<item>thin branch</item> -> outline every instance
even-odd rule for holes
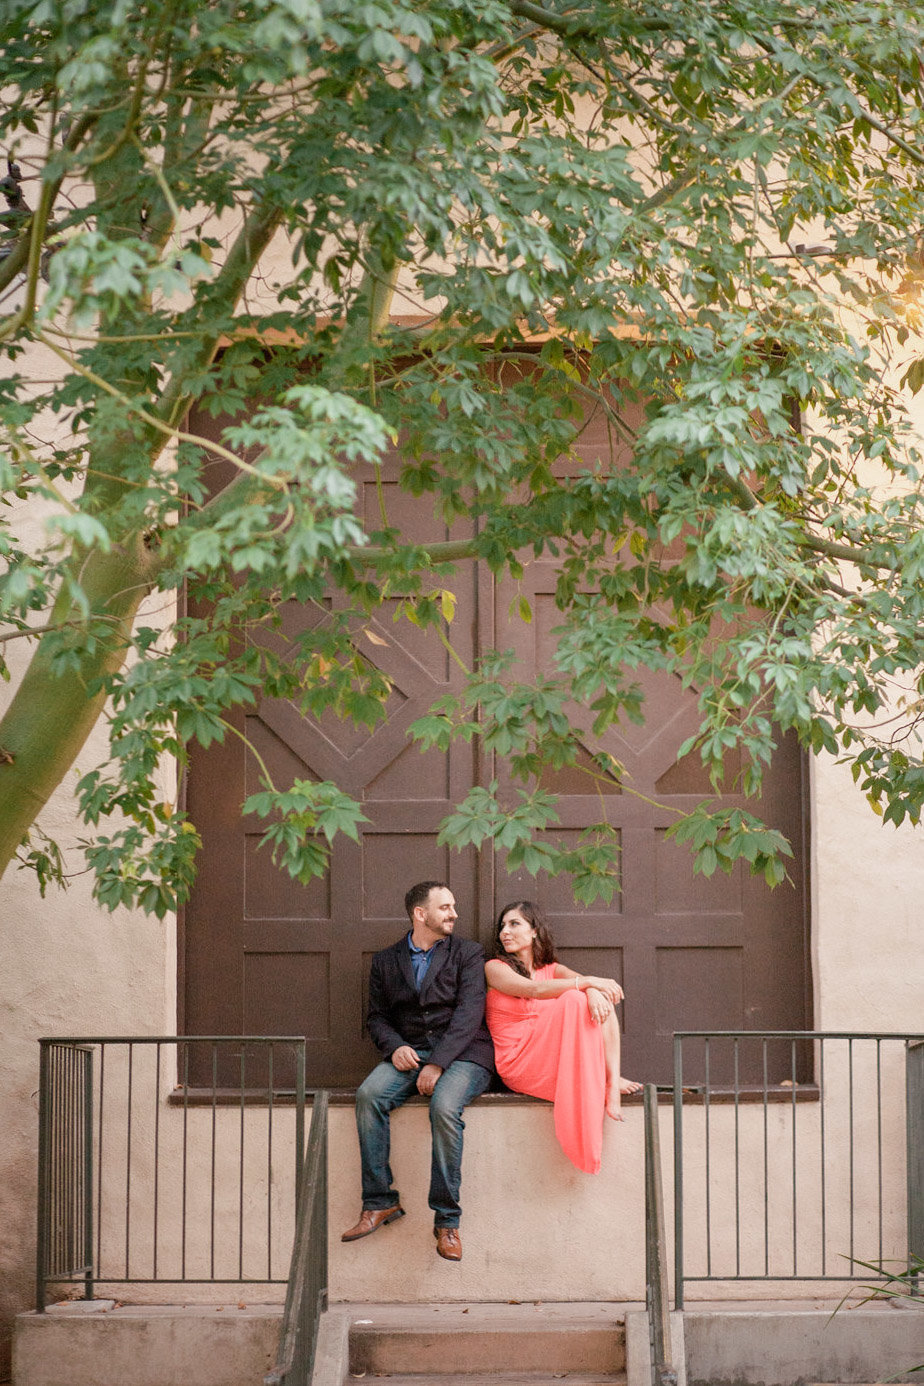
[[[24,627],[16,630],[5,632],[0,632],[0,644],[22,638],[38,637],[52,631],[86,628],[87,620],[66,620],[64,621],[50,621],[42,625]],[[107,616],[99,612],[95,612],[90,619],[94,621],[101,621],[108,622],[114,626],[119,624],[117,618]]]
[[[12,251],[0,263],[0,292],[16,278],[16,276],[24,271],[28,263],[31,243],[31,221]],[[83,116],[75,123],[63,145],[68,152],[74,152],[84,135],[91,130],[99,115],[95,112]],[[66,176],[63,172],[57,179],[46,185],[49,190],[49,206],[54,204]]]
[[[117,399],[133,414],[169,439],[203,447],[230,462],[240,471],[257,478],[272,491],[286,490],[287,484],[284,480],[267,476],[219,443],[172,427],[161,420],[55,344],[43,332],[36,334],[38,340],[76,372],[100,389]]]
[[[255,211],[245,215],[243,225],[213,286],[216,302],[224,301],[230,310],[235,306],[252,272],[283,219],[283,209],[273,204],[264,204]],[[190,372],[203,369],[213,360],[221,341],[218,333],[210,341],[204,341],[200,350],[192,354],[192,359],[184,358],[163,392],[158,412],[159,419],[168,425],[185,413],[192,399],[184,385]]]

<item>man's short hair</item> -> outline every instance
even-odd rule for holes
[[[431,891],[435,889],[450,889],[445,882],[436,880],[425,880],[414,885],[406,892],[404,903],[409,919],[413,924],[413,910],[419,905],[425,904]]]

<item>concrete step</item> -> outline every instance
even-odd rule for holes
[[[559,1372],[553,1374],[507,1371],[490,1373],[416,1374],[406,1374],[402,1375],[377,1373],[370,1379],[374,1382],[385,1381],[390,1386],[626,1386],[626,1374],[622,1372],[609,1374],[599,1373]],[[349,1381],[366,1380],[365,1376],[350,1374]]]
[[[443,1305],[421,1306],[374,1306],[367,1315],[354,1312],[349,1332],[349,1372],[354,1376],[368,1375],[418,1379],[436,1377],[448,1383],[461,1376],[472,1384],[478,1378],[501,1376],[512,1386],[527,1379],[546,1384],[563,1379],[585,1386],[621,1377],[625,1369],[625,1323],[617,1305],[595,1304],[477,1305]]]

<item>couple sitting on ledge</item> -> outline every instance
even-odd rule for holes
[[[503,1082],[514,1091],[553,1101],[556,1135],[571,1163],[589,1173],[599,1172],[604,1114],[621,1120],[621,1096],[641,1086],[620,1077],[620,1035],[614,1008],[624,994],[614,979],[583,976],[556,961],[551,936],[537,908],[526,900],[509,904],[499,913],[494,956],[485,963],[481,944],[452,934],[457,918],[453,894],[445,883],[425,880],[411,887],[404,900],[411,928],[396,944],[374,955],[370,976],[368,1030],[384,1059],[356,1091],[356,1114],[361,1157],[363,1207],[359,1222],[342,1235],[343,1242],[357,1241],[405,1214],[389,1168],[390,1113],[416,1092],[430,1099],[432,1153],[429,1204],[433,1211],[437,1254],[449,1261],[461,1260],[460,1191],[464,1107],[488,1088],[495,1068]]]

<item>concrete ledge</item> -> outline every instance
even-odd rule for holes
[[[275,1361],[282,1305],[226,1306],[117,1306],[111,1301],[80,1301],[50,1308],[45,1314],[29,1313],[16,1316],[12,1375],[15,1386],[185,1386],[194,1381],[197,1386],[257,1386]]]
[[[635,1310],[626,1313],[625,1323],[626,1331],[626,1366],[627,1386],[651,1386],[651,1367],[649,1321],[647,1310]],[[671,1364],[677,1376],[677,1386],[686,1386],[686,1361],[684,1339],[684,1315],[673,1311],[670,1315],[671,1335]]]
[[[830,1310],[753,1311],[689,1310],[683,1314],[688,1386],[798,1386],[806,1382],[857,1383],[920,1381],[913,1369],[924,1362],[924,1310],[901,1311],[885,1306],[875,1308]]]
[[[320,1319],[316,1351],[310,1386],[343,1386],[347,1379],[349,1367],[349,1336],[352,1313],[340,1306],[325,1310]]]

